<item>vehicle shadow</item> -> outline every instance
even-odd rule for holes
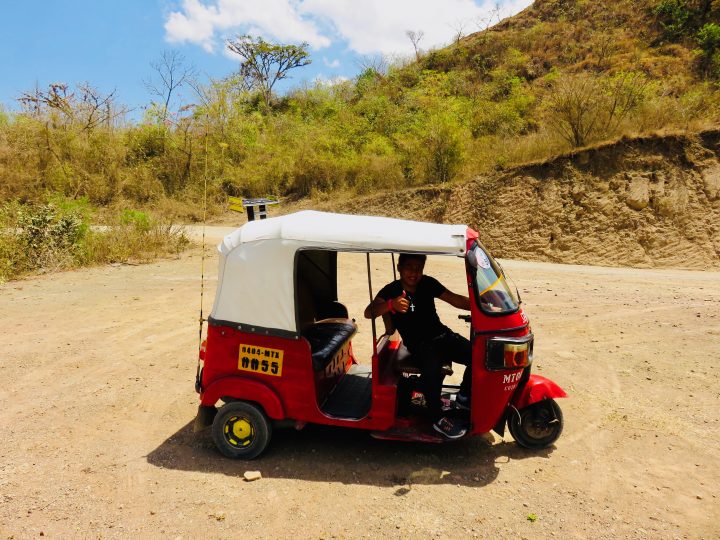
[[[146,456],[150,464],[167,469],[209,472],[241,478],[246,470],[259,470],[265,478],[281,478],[310,481],[397,487],[395,495],[401,496],[409,492],[414,484],[452,484],[470,486],[483,486],[491,483],[498,477],[500,464],[531,457],[546,458],[553,452],[553,447],[540,451],[528,451],[517,446],[514,442],[502,441],[495,434],[493,443],[490,437],[480,436],[442,444],[399,442],[373,439],[366,431],[315,425],[309,425],[300,431],[289,428],[274,430],[270,445],[261,457],[252,461],[231,460],[222,456],[214,446],[209,429],[194,434],[191,421]]]

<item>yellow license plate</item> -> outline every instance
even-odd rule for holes
[[[283,354],[283,350],[260,347],[254,345],[240,344],[239,349],[238,370],[274,376],[282,376]]]

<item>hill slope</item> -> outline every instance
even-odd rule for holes
[[[720,130],[710,130],[694,136],[682,135],[651,136],[634,139],[626,139],[495,174],[483,176],[464,184],[389,192],[338,203],[330,201],[313,203],[314,208],[353,213],[365,213],[434,221],[467,223],[480,231],[482,240],[494,254],[502,257],[581,264],[626,265],[645,267],[720,268]]]

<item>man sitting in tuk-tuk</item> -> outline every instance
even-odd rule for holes
[[[424,395],[428,414],[435,430],[448,438],[461,438],[468,430],[464,423],[443,415],[441,396],[444,375],[442,371],[443,360],[449,360],[466,366],[460,389],[456,397],[456,404],[468,408],[471,382],[471,345],[469,340],[452,331],[441,322],[436,310],[434,299],[438,298],[459,309],[470,310],[469,298],[450,291],[434,278],[423,274],[426,259],[426,255],[402,253],[399,258],[397,267],[401,278],[384,286],[364,311],[364,316],[369,319],[382,316],[389,331],[397,329],[410,353],[417,358],[421,370],[420,387]]]

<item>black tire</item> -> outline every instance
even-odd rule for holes
[[[250,460],[255,458],[263,452],[269,443],[272,432],[272,425],[261,408],[248,402],[237,401],[228,403],[221,407],[214,419],[212,426],[212,436],[216,446],[222,454],[229,458]]]
[[[563,418],[561,409],[553,399],[546,399],[523,408],[519,411],[511,410],[508,422],[509,431],[519,446],[534,450],[546,448],[554,443],[560,436],[563,430]]]

